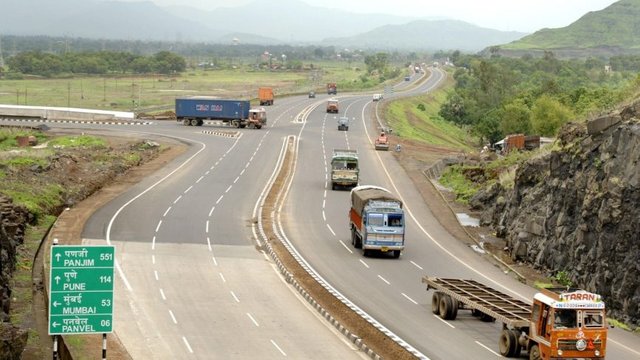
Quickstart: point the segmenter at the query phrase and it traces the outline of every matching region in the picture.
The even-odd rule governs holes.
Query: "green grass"
[[[467,204],[473,196],[480,188],[480,186],[466,178],[463,173],[465,170],[470,168],[459,165],[453,165],[446,168],[439,179],[439,182],[443,185],[451,189],[456,195],[456,199],[462,203]]]
[[[78,136],[65,136],[56,138],[49,141],[49,147],[82,148],[90,148],[95,149],[104,148],[107,146],[107,142],[103,139],[97,137],[85,135]]]
[[[39,131],[34,131],[19,129],[4,128],[0,128],[0,151],[3,151],[15,148],[18,146],[17,137],[22,137],[35,136],[39,143],[45,142],[47,138],[46,135]]]
[[[43,216],[44,216],[51,210],[59,206],[62,202],[61,195],[65,190],[59,184],[51,184],[38,188],[34,188],[27,184],[12,182],[3,185],[0,191],[13,199],[14,203],[25,206],[38,220]]]
[[[257,88],[263,86],[273,87],[276,95],[293,94],[303,94],[311,90],[324,91],[327,82],[338,82],[338,92],[349,90],[368,88],[379,84],[373,83],[362,84],[360,78],[365,72],[366,67],[364,63],[340,61],[313,62],[313,69],[296,71],[279,71],[257,70],[251,65],[240,66],[236,69],[204,70],[189,70],[182,74],[171,76],[152,75],[146,76],[88,76],[54,79],[42,79],[0,80],[0,103],[5,104],[72,107],[117,110],[134,110],[161,106],[172,108],[175,98],[180,96],[197,95],[219,96],[223,98],[238,97],[245,99],[257,99]]]
[[[385,120],[393,130],[393,134],[405,138],[418,141],[427,144],[434,145],[456,149],[462,151],[469,151],[473,148],[469,145],[469,135],[465,130],[458,127],[453,124],[442,119],[438,114],[441,104],[446,100],[446,92],[450,85],[449,82],[446,86],[434,92],[416,97],[395,100],[390,103],[386,109],[384,116]]]

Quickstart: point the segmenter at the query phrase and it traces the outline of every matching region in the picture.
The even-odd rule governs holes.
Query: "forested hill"
[[[630,54],[636,54],[640,53],[640,0],[621,0],[602,10],[588,13],[567,27],[555,29],[543,29],[514,42],[500,46],[502,52],[523,52],[527,50],[548,50],[569,55],[583,55],[588,56]]]

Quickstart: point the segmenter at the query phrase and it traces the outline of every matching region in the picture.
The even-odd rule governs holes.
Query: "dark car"
[[[314,91],[310,91],[308,95],[309,98],[315,98],[315,93]]]

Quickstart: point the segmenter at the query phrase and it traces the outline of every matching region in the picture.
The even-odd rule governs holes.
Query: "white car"
[[[373,101],[378,101],[382,99],[383,98],[382,94],[373,94],[372,102]]]

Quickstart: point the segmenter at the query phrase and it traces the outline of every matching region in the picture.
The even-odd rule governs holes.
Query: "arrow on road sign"
[[[55,322],[53,322],[52,325],[54,328],[60,325],[59,323]]]
[[[56,256],[56,261],[58,261],[59,263],[61,255],[62,254],[58,253],[54,256]]]
[[[61,277],[57,276],[55,277],[56,283],[57,284],[59,284],[60,278]]]
[[[60,303],[56,301],[54,301],[53,304],[54,307],[56,307],[62,304],[63,303]]]

